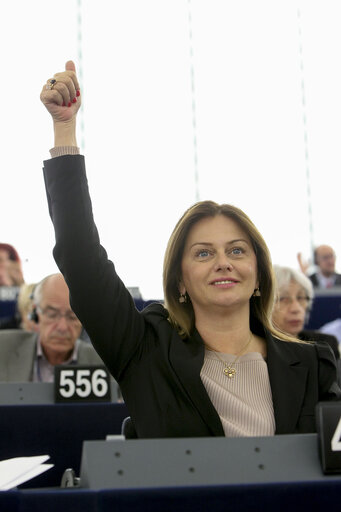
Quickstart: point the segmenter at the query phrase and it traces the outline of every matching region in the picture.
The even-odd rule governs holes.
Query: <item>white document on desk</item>
[[[9,490],[35,477],[53,467],[53,464],[44,464],[50,458],[49,455],[43,455],[41,456],[21,457],[17,457],[1,461],[0,462],[0,490]]]

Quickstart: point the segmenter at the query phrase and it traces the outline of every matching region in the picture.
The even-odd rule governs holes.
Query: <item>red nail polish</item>
[[[71,102],[69,102],[68,105],[68,107],[71,107]]]
[[[62,106],[65,107],[65,102],[64,103],[63,101]]]
[[[79,97],[80,95],[80,90],[77,90],[76,92],[76,96]]]
[[[77,97],[73,98],[72,102],[74,103],[77,102],[77,98],[75,98]]]

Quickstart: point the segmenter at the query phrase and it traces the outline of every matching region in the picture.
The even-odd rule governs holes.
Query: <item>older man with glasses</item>
[[[62,364],[85,365],[96,365],[104,364],[93,348],[91,344],[80,339],[82,325],[71,308],[69,301],[69,291],[62,274],[54,274],[45,278],[37,285],[33,295],[34,308],[31,319],[38,323],[38,333],[16,329],[0,331],[0,381],[25,382],[54,382],[54,366]]]
[[[308,275],[309,263],[303,261],[301,252],[297,255],[300,268],[303,273],[307,275],[316,289],[329,289],[335,287],[341,287],[341,274],[338,274],[335,269],[336,263],[336,255],[333,249],[327,245],[320,245],[314,249],[314,264],[316,268],[316,272],[310,275]]]

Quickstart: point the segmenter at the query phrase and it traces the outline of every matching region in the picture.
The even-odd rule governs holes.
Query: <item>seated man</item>
[[[303,261],[301,253],[297,255],[299,264],[302,271],[304,273],[308,276],[315,288],[324,289],[328,289],[337,286],[341,286],[341,274],[336,273],[335,267],[336,263],[336,256],[334,251],[329,245],[320,245],[314,249],[314,263],[317,268],[317,271],[311,275],[307,275],[309,264]]]
[[[42,280],[35,289],[33,298],[34,304],[33,319],[37,322],[38,332],[28,332],[16,329],[0,331],[0,381],[15,382],[54,382],[54,366],[62,364],[89,365],[103,365],[102,361],[90,343],[85,342],[79,339],[82,327],[80,322],[70,307],[69,298],[69,291],[62,274],[53,274]]]

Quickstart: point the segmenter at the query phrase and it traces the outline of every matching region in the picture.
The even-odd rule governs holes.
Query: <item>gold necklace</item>
[[[212,348],[207,345],[206,345],[209,350],[215,352],[215,353],[218,358],[224,365],[223,371],[224,375],[228,377],[230,379],[234,378],[236,374],[236,369],[234,366],[237,361],[241,356],[243,352],[247,349],[251,342],[253,337],[253,333],[251,331],[250,337],[248,341],[244,347],[237,353],[236,357],[233,362],[229,364],[220,357],[218,352],[213,350]]]

